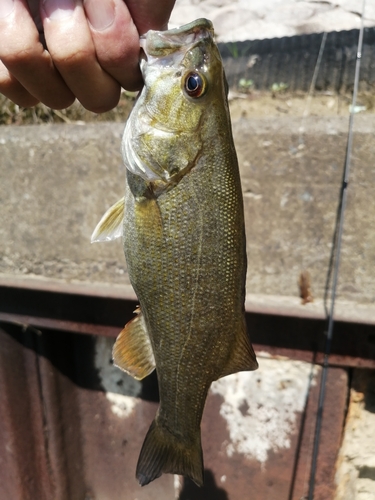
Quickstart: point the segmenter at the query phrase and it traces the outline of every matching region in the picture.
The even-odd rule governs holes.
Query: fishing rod
[[[322,423],[323,412],[329,363],[329,358],[332,343],[334,322],[334,311],[336,299],[340,260],[345,211],[347,199],[347,192],[352,154],[353,132],[354,117],[359,83],[360,66],[363,46],[364,22],[364,17],[366,0],[363,0],[357,51],[353,93],[350,113],[348,135],[343,178],[340,194],[340,200],[337,223],[336,221],[337,232],[333,248],[334,262],[331,296],[331,302],[328,317],[328,327],[325,346],[322,373],[319,392],[318,407],[311,466],[308,497],[308,500],[314,500],[315,481]]]

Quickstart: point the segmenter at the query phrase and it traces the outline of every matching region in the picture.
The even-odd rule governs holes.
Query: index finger
[[[139,56],[140,50],[139,39],[139,35],[130,13],[126,5],[123,0],[84,0],[84,7],[96,53],[97,58],[101,66],[121,84],[121,86],[129,90],[138,90],[142,85],[142,80],[139,68]]]
[[[44,0],[42,7],[42,18],[46,43],[54,64],[68,86],[84,107],[97,113],[106,111],[116,106],[120,95],[120,84],[104,70],[98,60],[91,34],[81,2],[77,0]]]
[[[142,84],[141,74],[139,68],[139,57],[140,51],[139,36],[150,29],[161,30],[166,28],[175,0],[127,0],[125,4],[124,0],[84,0],[84,6],[93,39],[98,60],[102,67],[118,81],[125,88],[129,90],[138,90]]]

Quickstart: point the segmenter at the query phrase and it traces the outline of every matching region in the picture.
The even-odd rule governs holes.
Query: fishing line
[[[337,225],[338,227],[336,241],[333,251],[335,254],[331,295],[331,303],[328,318],[328,329],[326,339],[321,381],[320,385],[317,416],[310,476],[308,500],[314,500],[315,480],[322,422],[323,410],[326,388],[329,360],[333,335],[333,329],[334,321],[333,317],[336,298],[340,258],[345,211],[347,198],[347,192],[352,152],[354,116],[358,90],[360,66],[363,46],[364,22],[365,4],[367,0],[363,0],[356,61],[353,94],[349,122],[349,126],[343,178],[340,194],[340,209],[338,215]]]

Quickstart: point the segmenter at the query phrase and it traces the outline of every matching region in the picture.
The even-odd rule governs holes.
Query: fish
[[[191,478],[200,487],[205,482],[200,426],[205,403],[211,383],[220,378],[239,371],[256,370],[258,364],[246,327],[244,302],[247,264],[243,202],[238,163],[233,141],[227,97],[228,88],[211,21],[202,18],[178,28],[162,31],[148,31],[140,40],[142,56],[140,62],[144,83],[126,124],[122,142],[122,154],[126,169],[125,196],[105,213],[93,232],[92,241],[106,241],[122,236],[129,277],[139,302],[135,316],[120,333],[113,347],[114,364],[137,379],[143,379],[156,368],[160,398],[158,410],[145,438],[136,468],[136,476],[142,487],[167,472]]]

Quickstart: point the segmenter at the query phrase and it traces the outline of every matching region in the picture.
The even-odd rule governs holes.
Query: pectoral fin
[[[218,378],[242,371],[250,371],[258,369],[258,365],[255,354],[247,333],[245,320],[243,320],[242,328],[237,334],[236,341],[228,361],[222,372]]]
[[[117,338],[113,348],[113,360],[115,365],[126,372],[137,380],[141,380],[151,373],[155,368],[155,361],[153,352],[143,315],[137,310],[137,316],[127,323]]]
[[[97,225],[91,237],[91,243],[96,242],[109,241],[113,240],[122,236],[123,232],[124,204],[124,197],[107,210]]]
[[[152,234],[154,239],[160,238],[162,234],[162,218],[159,206],[156,199],[145,199],[141,201],[136,201],[134,210],[135,224],[137,225],[139,236],[144,233],[146,234],[148,239],[150,234]]]
[[[137,228],[139,238],[142,239],[144,233],[147,240],[152,233],[153,238],[158,238],[162,232],[162,219],[159,206],[154,191],[155,187],[153,183],[147,182],[142,178],[127,170],[127,182],[130,190],[134,198],[134,210],[135,224]]]

